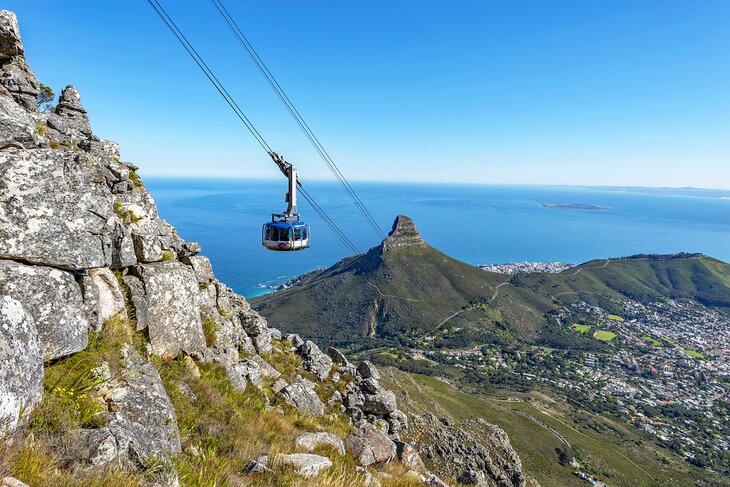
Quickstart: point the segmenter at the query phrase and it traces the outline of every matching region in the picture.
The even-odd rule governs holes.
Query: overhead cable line
[[[339,168],[285,92],[240,28],[235,20],[220,0],[211,0],[212,4],[222,17],[228,27],[269,84],[292,117],[327,165],[342,187],[352,200],[370,226],[381,239],[385,239],[387,236],[345,177]],[[429,297],[423,286],[400,256],[396,252],[395,257],[410,276],[423,295],[426,301],[436,310],[435,305]]]
[[[193,59],[201,70],[241,121],[251,133],[262,148],[268,153],[272,152],[271,148],[221,82],[169,15],[157,0],[147,0],[151,6],[173,34],[178,41]],[[308,192],[301,188],[300,189],[304,197],[324,222],[333,232],[348,250],[356,254],[361,254],[349,238],[316,202]]]

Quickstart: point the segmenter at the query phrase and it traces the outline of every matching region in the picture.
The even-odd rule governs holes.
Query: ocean
[[[427,242],[450,256],[474,265],[522,261],[557,261],[570,263],[642,253],[700,252],[730,262],[730,191],[715,190],[590,187],[458,185],[451,184],[351,183],[379,225],[387,233],[398,213],[410,216]],[[186,240],[199,242],[210,259],[217,277],[242,295],[250,297],[267,292],[292,278],[315,269],[328,267],[350,254],[303,199],[299,203],[299,211],[312,230],[311,248],[298,252],[272,252],[261,247],[261,225],[270,219],[271,213],[284,211],[285,181],[162,178],[146,176],[145,183],[154,196],[161,216],[175,226]],[[336,182],[310,182],[305,185],[307,190],[362,252],[381,241]]]

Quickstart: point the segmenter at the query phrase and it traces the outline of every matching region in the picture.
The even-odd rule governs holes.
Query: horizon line
[[[484,186],[510,186],[543,187],[586,188],[609,188],[632,189],[665,190],[706,191],[718,191],[730,193],[730,188],[712,188],[689,186],[652,186],[634,185],[597,184],[553,183],[549,184],[531,183],[499,183],[457,181],[452,182],[434,181],[375,180],[371,179],[349,179],[354,183],[404,184],[421,185],[461,185]],[[219,181],[223,180],[228,181],[279,181],[281,178],[249,176],[227,176],[223,175],[217,176],[182,174],[180,175],[155,173],[144,176],[144,179],[154,178],[165,179],[198,180]],[[324,183],[337,183],[336,179],[329,179],[311,178],[309,182]]]

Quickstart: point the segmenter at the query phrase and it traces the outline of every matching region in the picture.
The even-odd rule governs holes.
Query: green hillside
[[[306,276],[294,286],[285,290],[253,299],[252,303],[273,325],[285,331],[291,330],[327,343],[349,343],[364,336],[395,339],[404,334],[428,332],[449,316],[475,303],[489,301],[495,293],[497,285],[508,280],[505,276],[489,273],[451,258],[426,244],[383,250],[382,246],[374,248],[360,258],[349,258],[322,272]],[[290,323],[296,323],[296,329],[291,328]]]
[[[324,344],[334,344],[360,350],[389,345],[410,346],[425,339],[434,340],[445,346],[465,346],[476,343],[528,341],[557,347],[602,348],[589,337],[577,337],[559,327],[548,317],[559,311],[561,305],[578,300],[610,307],[626,297],[642,301],[664,298],[691,298],[709,306],[730,310],[730,264],[699,254],[649,255],[591,261],[558,274],[538,273],[510,276],[487,272],[447,256],[424,242],[410,219],[398,217],[390,236],[379,246],[358,257],[347,258],[326,270],[305,275],[290,288],[252,299],[252,304],[275,326],[286,332],[300,333]]]
[[[397,394],[400,407],[410,415],[430,413],[438,417],[456,421],[481,418],[502,428],[509,436],[512,446],[521,458],[524,472],[544,486],[579,486],[588,485],[573,474],[574,468],[559,462],[558,449],[578,458],[583,470],[599,476],[612,486],[703,485],[725,485],[725,479],[690,466],[679,457],[644,440],[624,424],[588,412],[574,410],[561,401],[555,401],[537,392],[527,394],[511,393],[503,397],[469,394],[462,386],[458,389],[437,378],[403,372],[389,367],[382,380]],[[545,426],[550,427],[569,443],[569,448]]]
[[[699,254],[678,254],[672,255],[638,256],[628,258],[591,261],[559,274],[546,275],[542,274],[534,274],[515,278],[514,284],[527,288],[554,299],[571,301],[578,298],[588,301],[594,301],[598,295],[603,298],[612,297],[618,298],[625,297],[641,301],[649,300],[665,297],[673,299],[684,298],[694,299],[705,305],[723,308],[730,308],[730,265],[716,259]]]

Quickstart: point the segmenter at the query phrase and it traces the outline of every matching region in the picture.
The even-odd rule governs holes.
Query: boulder
[[[381,487],[381,484],[369,471],[362,467],[356,465],[356,470],[357,474],[363,478],[363,484],[367,487]]]
[[[35,112],[37,99],[40,89],[40,83],[26,62],[17,19],[14,13],[6,10],[0,10],[0,85],[6,88],[12,95],[16,102],[26,110]]]
[[[298,353],[303,357],[303,368],[315,374],[321,380],[326,380],[333,365],[333,360],[322,352],[316,344],[310,340],[308,340],[298,347]]]
[[[280,377],[281,373],[261,357],[259,355],[255,355],[250,359],[258,364],[260,370],[261,376],[270,379],[276,379]]]
[[[112,229],[110,234],[111,244],[111,267],[117,269],[132,266],[138,263],[132,235],[129,229],[126,228],[118,218],[112,218]]]
[[[341,351],[334,347],[330,346],[327,351],[328,356],[332,359],[333,363],[342,366],[346,366],[350,365],[349,361]]]
[[[299,436],[295,439],[295,444],[296,448],[304,451],[311,452],[321,445],[328,445],[336,449],[340,455],[345,455],[345,447],[341,438],[332,433],[322,432],[316,433],[306,433]]]
[[[0,257],[72,270],[107,267],[111,264],[111,239],[107,221],[113,221],[113,207],[112,196],[107,188],[99,165],[94,157],[82,152],[65,151],[61,152],[50,149],[37,149],[32,151],[0,152],[0,187],[5,188],[0,195]]]
[[[395,443],[386,435],[369,424],[364,423],[356,433],[348,437],[345,443],[346,450],[348,454],[355,458],[358,463],[363,466],[386,463],[392,460],[397,454],[397,449]]]
[[[111,414],[106,422],[105,427],[109,429],[116,439],[119,453],[126,460],[132,463],[140,460],[144,462],[153,457],[161,458],[181,451],[179,433],[175,413],[156,368],[151,362],[147,362],[129,345],[124,345],[121,352],[122,356],[121,380],[118,387],[111,392],[107,400]]]
[[[181,259],[182,262],[192,267],[199,284],[207,285],[213,280],[215,279],[210,261],[208,257],[197,255],[193,256],[186,256]]]
[[[15,102],[10,93],[0,84],[0,149],[8,147],[14,144],[18,144],[25,148],[29,148],[34,147],[39,144],[39,134],[36,123],[27,111]]]
[[[29,487],[28,485],[13,477],[7,476],[9,477],[4,477],[0,482],[0,487]]]
[[[377,381],[381,378],[379,372],[373,363],[369,361],[365,360],[357,366],[357,371],[362,378],[365,379],[371,378]]]
[[[118,315],[127,318],[125,299],[116,276],[107,268],[99,268],[89,270],[87,275],[82,277],[80,281],[84,304],[91,327],[94,331],[99,331],[106,320]]]
[[[269,353],[273,350],[272,339],[270,334],[266,331],[255,336],[251,337],[251,342],[252,340],[255,349],[258,354],[264,354]]]
[[[419,454],[411,445],[402,441],[395,441],[397,452],[397,457],[404,466],[410,469],[423,473],[427,473],[428,471]]]
[[[296,382],[283,388],[279,393],[287,404],[306,414],[319,417],[324,415],[324,405],[314,390],[302,382]]]
[[[163,259],[163,252],[159,237],[155,235],[146,235],[133,233],[132,236],[135,254],[139,262],[145,263],[158,262]]]
[[[84,310],[81,289],[70,273],[50,267],[25,265],[12,261],[0,260],[0,295],[8,295],[20,302],[32,318],[40,340],[44,360],[52,360],[82,350],[87,346],[89,323]]]
[[[297,349],[304,344],[304,340],[297,334],[290,334],[286,335],[285,340],[289,342],[294,347]]]
[[[162,356],[176,356],[181,350],[188,353],[194,353],[205,348],[205,338],[203,333],[198,300],[198,284],[191,267],[175,261],[140,265],[135,267],[134,271],[141,281],[145,291],[148,335],[155,352]]]
[[[465,485],[474,485],[478,487],[490,487],[490,483],[486,476],[483,472],[470,469],[465,471],[462,475],[457,478],[458,482]]]
[[[63,89],[59,98],[59,102],[55,110],[55,114],[63,118],[71,131],[77,132],[81,139],[90,137],[92,133],[89,120],[86,111],[81,104],[79,91],[73,86],[69,85]],[[74,137],[75,134],[72,132],[66,134]]]
[[[362,407],[362,410],[366,413],[371,413],[377,415],[385,415],[393,412],[397,409],[397,404],[395,394],[391,391],[380,388],[373,394],[366,394],[364,400]]]
[[[449,485],[443,481],[437,476],[435,474],[431,474],[425,479],[424,483],[427,485],[437,487],[449,487]]]
[[[329,468],[333,465],[332,461],[325,457],[313,454],[299,453],[293,454],[278,454],[274,457],[274,461],[281,465],[295,468],[299,474],[308,477],[316,475],[321,471]]]
[[[41,399],[43,392],[43,366],[41,345],[32,315],[24,308],[21,302],[8,295],[0,295],[0,438],[17,428],[20,413],[30,411]]]
[[[129,274],[123,277],[124,285],[128,288],[132,308],[131,311],[136,322],[136,328],[138,331],[145,330],[148,324],[148,309],[147,298],[142,280],[135,276]]]

